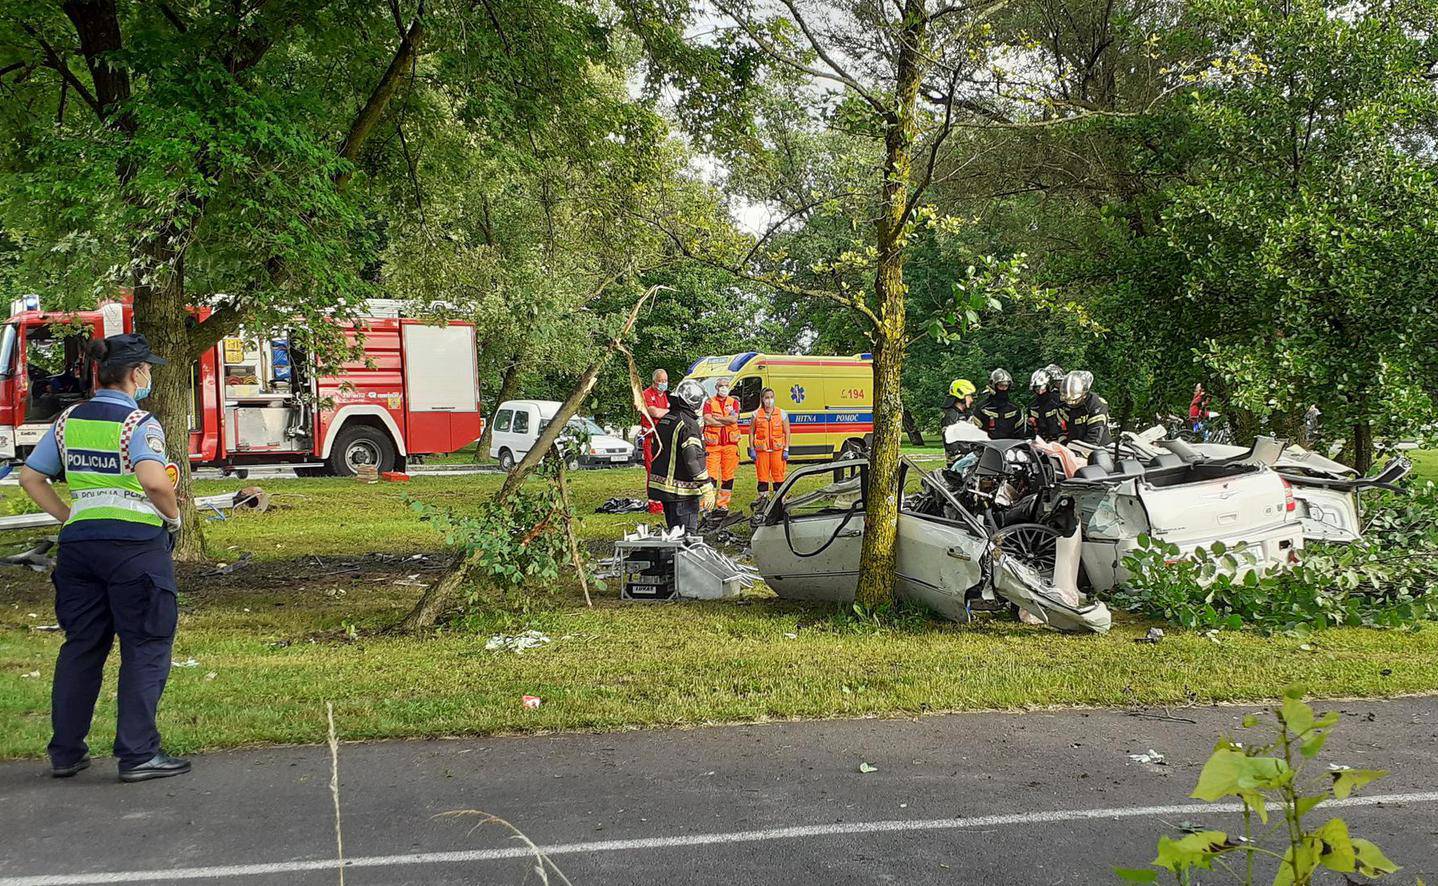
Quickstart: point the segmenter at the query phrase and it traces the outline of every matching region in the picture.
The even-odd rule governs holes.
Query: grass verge
[[[785,604],[764,596],[711,604],[619,604],[612,590],[590,611],[569,588],[521,601],[517,611],[476,618],[469,626],[420,639],[378,633],[404,613],[438,571],[441,539],[408,510],[406,496],[459,509],[493,492],[502,478],[480,474],[365,487],[342,480],[267,481],[276,509],[209,525],[211,547],[226,561],[250,551],[255,561],[229,576],[190,571],[182,582],[182,617],[174,658],[197,665],[173,670],[159,720],[169,749],[179,753],[260,743],[325,741],[324,701],[332,700],[350,738],[386,738],[568,729],[581,730],[1062,705],[1154,705],[1262,699],[1288,683],[1303,682],[1314,696],[1374,696],[1438,691],[1438,631],[1331,630],[1307,640],[1227,633],[1213,637],[1174,630],[1158,646],[1135,643],[1149,625],[1123,622],[1108,637],[1064,636],[1003,621],[962,626],[915,619],[895,628],[860,628],[826,607]],[[0,573],[0,757],[38,756],[48,739],[48,686],[60,635],[34,629],[54,621],[47,578],[11,567]],[[582,536],[597,548],[642,517],[591,514],[604,498],[641,495],[639,470],[579,472],[574,483]],[[544,630],[554,642],[523,654],[485,651],[490,633]],[[92,747],[103,751],[111,740],[114,713],[113,662],[96,716]],[[742,469],[739,504],[752,498],[752,472]],[[233,488],[239,483],[200,483],[202,494]],[[538,710],[523,708],[525,693],[544,699]]]

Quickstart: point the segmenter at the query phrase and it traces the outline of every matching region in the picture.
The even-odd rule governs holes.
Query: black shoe
[[[119,781],[127,783],[174,776],[188,773],[191,769],[190,761],[170,756],[161,751],[148,761],[131,768],[120,768],[119,773]]]
[[[74,763],[64,766],[57,766],[52,764],[51,773],[52,777],[57,778],[65,778],[72,777],[82,771],[90,767],[91,763],[90,755],[86,755]]]

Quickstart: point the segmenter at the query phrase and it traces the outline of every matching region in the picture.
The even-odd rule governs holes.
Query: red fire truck
[[[235,471],[258,465],[290,465],[303,475],[353,475],[360,466],[372,465],[381,471],[395,470],[419,456],[455,451],[477,440],[482,431],[473,325],[457,321],[439,326],[400,316],[395,303],[371,302],[371,316],[343,326],[351,345],[362,331],[363,354],[326,376],[286,333],[263,336],[243,333],[222,340],[191,367],[190,453],[193,466]],[[103,303],[96,311],[43,312],[36,295],[17,300],[0,334],[0,459],[23,458],[64,408],[91,395],[95,374],[86,353],[87,341],[133,330],[133,309],[127,298]]]

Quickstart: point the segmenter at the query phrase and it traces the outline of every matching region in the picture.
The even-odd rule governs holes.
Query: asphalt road
[[[1238,819],[1185,800],[1216,737],[1237,731],[1247,707],[1170,710],[1179,723],[1160,712],[1084,711],[936,716],[912,720],[834,721],[623,733],[341,745],[339,765],[347,884],[521,883],[526,873],[525,849],[498,825],[442,813],[478,809],[506,818],[544,848],[574,884],[898,883],[911,884],[1080,884],[1112,882],[1112,866],[1147,862],[1164,827],[1185,821],[1223,828]],[[36,761],[0,763],[0,886],[137,882],[316,884],[336,882],[334,820],[328,749],[303,746],[203,755],[189,776],[135,785],[118,785],[109,759],[70,781],[51,781]],[[1341,812],[1357,834],[1371,837],[1405,868],[1398,882],[1438,881],[1438,698],[1320,704],[1345,713],[1325,758],[1348,765],[1393,770]],[[1164,766],[1132,760],[1151,749],[1165,755]]]

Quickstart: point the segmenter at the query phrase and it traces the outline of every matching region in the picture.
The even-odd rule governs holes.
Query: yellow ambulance
[[[732,395],[740,400],[741,426],[747,441],[752,413],[759,408],[762,389],[773,388],[777,405],[789,415],[792,435],[790,451],[793,461],[824,461],[852,454],[862,447],[865,436],[872,432],[872,357],[869,353],[850,356],[804,356],[750,353],[699,358],[691,367],[687,377],[698,381],[712,397],[717,379],[725,377],[732,379]]]

